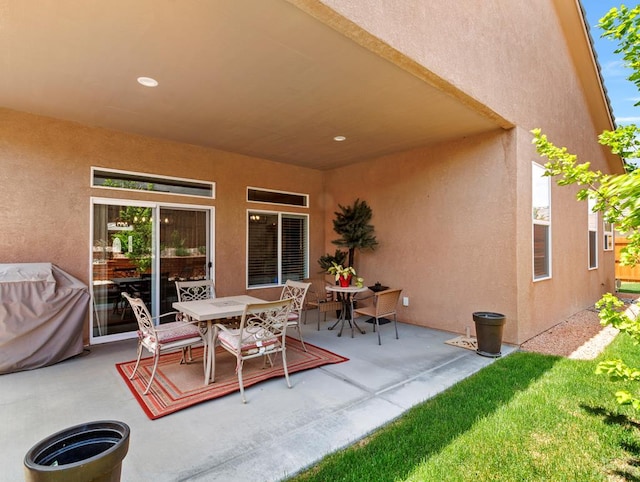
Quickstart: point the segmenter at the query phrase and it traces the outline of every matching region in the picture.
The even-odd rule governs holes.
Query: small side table
[[[340,317],[333,326],[328,329],[333,329],[339,323],[341,323],[340,330],[337,337],[341,337],[345,322],[347,320],[351,328],[352,338],[354,337],[354,325],[363,335],[366,332],[360,328],[355,322],[353,316],[353,299],[356,294],[367,291],[368,287],[354,287],[356,286],[343,287],[335,285],[329,285],[324,288],[328,291],[338,293],[339,297],[342,302],[342,308]]]

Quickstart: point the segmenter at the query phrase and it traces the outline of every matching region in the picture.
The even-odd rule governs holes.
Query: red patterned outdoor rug
[[[219,346],[216,350],[216,381],[204,387],[204,375],[202,359],[202,347],[193,349],[193,362],[180,365],[181,351],[161,355],[153,383],[147,395],[142,394],[148,382],[153,365],[152,357],[143,358],[133,380],[128,379],[135,365],[135,360],[116,364],[117,369],[149,418],[153,420],[170,414],[185,408],[238,391],[239,387],[235,367],[235,358]],[[305,342],[308,352],[304,351],[300,342],[296,339],[287,336],[287,366],[290,374],[324,365],[344,362],[349,359]],[[271,378],[284,377],[280,354],[273,356],[274,367],[264,366],[263,358],[258,358],[245,361],[243,372],[243,379],[245,388]]]

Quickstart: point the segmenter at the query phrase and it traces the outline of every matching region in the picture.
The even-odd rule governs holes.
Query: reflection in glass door
[[[154,276],[153,251],[154,242],[153,225],[153,207],[144,205],[110,204],[102,204],[94,203],[93,208],[93,224],[92,255],[93,321],[92,338],[135,332],[137,325],[135,318],[122,293],[141,298],[150,306],[152,302],[152,284]]]
[[[177,300],[175,281],[209,279],[211,265],[208,253],[210,225],[209,220],[209,209],[200,210],[191,208],[160,207],[160,262],[159,266],[160,296],[160,311],[164,313],[172,310],[172,303]]]
[[[93,300],[91,342],[103,342],[136,337],[137,322],[128,304],[122,296],[123,292],[142,298],[153,316],[172,311],[172,303],[177,300],[175,289],[175,280],[192,280],[210,278],[212,271],[210,248],[213,209],[204,207],[176,206],[165,207],[154,203],[120,201],[103,199],[94,201],[93,209],[92,258],[92,294]]]

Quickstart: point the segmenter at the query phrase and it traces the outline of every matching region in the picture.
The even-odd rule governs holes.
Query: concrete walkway
[[[23,460],[26,452],[39,441],[70,426],[97,420],[117,420],[127,423],[131,430],[130,447],[122,468],[122,481],[273,481],[285,479],[320,460],[323,456],[349,445],[398,417],[411,407],[435,395],[493,362],[492,358],[481,357],[473,351],[445,344],[454,334],[399,323],[400,340],[394,338],[392,325],[382,325],[382,347],[368,324],[362,323],[368,333],[351,338],[348,332],[340,338],[324,324],[318,332],[312,312],[310,322],[302,328],[306,341],[349,358],[347,362],[293,374],[291,378],[293,389],[288,389],[283,379],[270,380],[246,390],[248,404],[242,405],[238,393],[195,406],[153,421],[148,419],[115,369],[114,363],[135,358],[135,340],[90,347],[90,353],[49,367],[0,376],[0,420],[2,447],[0,451],[0,481],[24,481]],[[518,348],[504,345],[501,353],[505,355]]]

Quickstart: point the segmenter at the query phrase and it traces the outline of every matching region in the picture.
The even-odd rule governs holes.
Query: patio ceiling
[[[362,30],[357,34],[367,42],[354,42],[340,27],[358,28],[343,18],[329,26],[321,16],[332,14],[322,4],[309,0],[298,0],[302,9],[285,0],[114,0],[109,2],[65,0],[4,2],[0,19],[0,106],[7,108],[138,134],[221,149],[317,169],[328,169],[373,157],[508,126],[506,122],[405,57],[397,66],[379,53],[390,48]],[[159,80],[157,88],[142,87],[135,80],[142,75]],[[336,135],[346,136],[344,143],[332,140]]]

